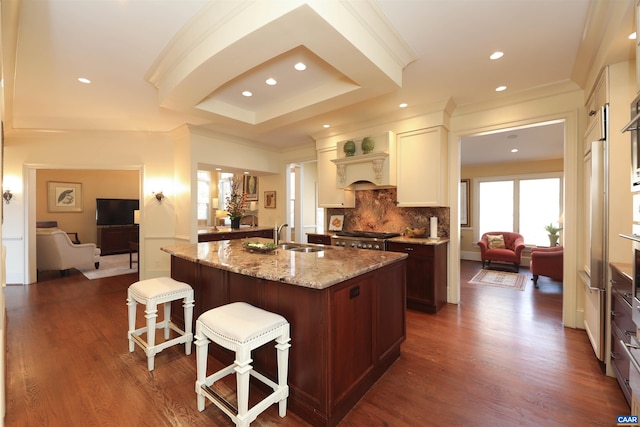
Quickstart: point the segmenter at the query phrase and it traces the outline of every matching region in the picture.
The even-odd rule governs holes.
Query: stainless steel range
[[[400,233],[388,232],[358,231],[341,231],[332,236],[331,237],[331,244],[334,246],[385,251],[386,249],[386,240],[395,237],[400,236]]]

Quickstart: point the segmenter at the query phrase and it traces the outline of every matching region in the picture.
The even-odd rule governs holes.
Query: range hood
[[[392,132],[387,132],[383,135],[379,135],[375,137],[376,144],[373,152],[368,154],[362,154],[342,157],[331,160],[336,166],[336,188],[351,188],[355,185],[356,189],[387,188],[396,186],[396,169],[395,136]],[[345,141],[337,144],[338,152],[344,152],[343,148]]]

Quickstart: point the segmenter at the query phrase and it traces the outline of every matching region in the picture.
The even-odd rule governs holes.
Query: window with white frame
[[[218,187],[220,196],[220,202],[222,205],[221,209],[227,210],[227,206],[226,202],[232,191],[232,183],[234,175],[233,173],[225,173],[223,172],[219,174],[219,178]],[[227,216],[224,220],[224,224],[230,224],[230,220]]]
[[[209,171],[197,171],[197,219],[200,221],[207,221],[209,218],[210,208],[210,185],[211,175]]]
[[[562,204],[562,174],[536,174],[532,175],[510,177],[482,178],[477,179],[477,188],[478,237],[487,232],[496,231],[513,231],[522,234],[527,245],[549,246],[549,239],[544,227],[550,224],[557,226],[561,220]]]

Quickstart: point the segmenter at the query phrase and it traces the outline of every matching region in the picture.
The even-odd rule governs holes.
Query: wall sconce
[[[158,203],[162,203],[162,201],[165,197],[162,191],[158,191],[160,192],[154,193],[155,197],[158,202]]]
[[[2,196],[5,201],[6,204],[9,204],[13,196],[12,192],[8,189],[6,190],[4,190],[3,195],[4,196]]]

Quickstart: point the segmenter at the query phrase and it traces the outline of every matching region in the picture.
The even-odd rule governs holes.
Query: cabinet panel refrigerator
[[[608,189],[608,105],[604,105],[597,113],[598,117],[594,122],[594,126],[587,132],[586,141],[591,143],[590,194],[590,249],[589,278],[585,282],[585,313],[584,326],[596,355],[600,361],[605,362],[606,348],[605,340],[606,334],[606,304],[607,288],[606,284],[608,259],[607,249]]]

